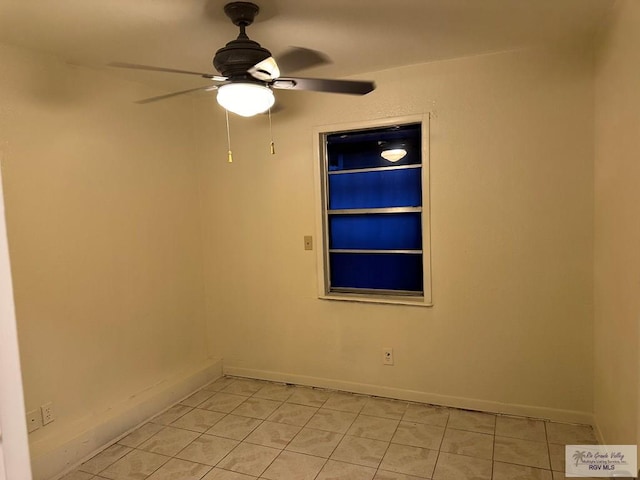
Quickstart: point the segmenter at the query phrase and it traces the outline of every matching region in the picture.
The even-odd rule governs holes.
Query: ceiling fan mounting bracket
[[[258,43],[250,39],[245,32],[245,28],[251,24],[259,11],[259,7],[253,3],[247,2],[233,2],[225,5],[224,10],[227,16],[231,19],[234,24],[240,28],[240,33],[237,38],[227,43],[225,47],[220,48],[216,53],[213,59],[213,66],[224,76],[236,79],[249,77],[247,74],[248,69],[260,62],[271,56],[270,52]]]
[[[233,2],[225,5],[224,10],[225,14],[230,18],[234,25],[239,26],[248,26],[252,24],[256,16],[259,12],[259,8],[256,4],[249,2]]]

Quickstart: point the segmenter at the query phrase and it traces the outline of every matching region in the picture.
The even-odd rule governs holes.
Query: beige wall
[[[267,117],[231,120],[234,164],[225,163],[226,146],[215,142],[224,132],[223,114],[211,103],[201,104],[202,144],[208,151],[200,168],[205,226],[208,321],[218,336],[208,338],[211,349],[222,351],[226,367],[237,372],[276,372],[276,377],[312,378],[425,393],[445,402],[513,411],[513,405],[535,406],[532,412],[564,418],[588,418],[592,408],[592,355],[593,105],[592,60],[587,50],[555,53],[542,50],[504,53],[407,67],[367,75],[378,83],[377,90],[365,98],[277,91],[288,109],[273,117],[277,156],[270,157]],[[303,251],[303,235],[315,233],[313,126],[435,111],[431,134],[433,308],[335,302],[317,299],[315,252]],[[381,366],[381,347],[393,346],[396,366]]]
[[[52,400],[57,420],[31,435],[32,442],[61,438],[88,424],[140,394],[200,366],[206,359],[200,217],[192,136],[195,127],[190,101],[160,103],[143,107],[131,102],[159,92],[84,68],[65,65],[53,58],[8,47],[0,47],[0,146],[4,151],[3,171],[11,257],[27,410]]]
[[[601,35],[596,65],[595,208],[595,408],[596,421],[606,442],[640,444],[639,410],[640,360],[639,347],[640,297],[639,293],[640,257],[640,190],[637,185],[640,174],[640,138],[637,131],[640,120],[640,57],[637,50],[640,40],[640,4],[633,0],[621,0],[617,4],[608,26]]]

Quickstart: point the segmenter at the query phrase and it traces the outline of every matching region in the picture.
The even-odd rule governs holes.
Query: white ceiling
[[[254,0],[262,10],[248,31],[248,35],[276,55],[291,46],[301,46],[325,52],[333,60],[333,64],[304,72],[308,76],[338,77],[442,59],[507,50],[544,43],[580,42],[588,40],[616,0],[287,0]],[[100,68],[111,60],[209,72],[213,72],[211,61],[215,51],[237,35],[237,29],[223,13],[224,0],[1,0],[0,5],[0,42],[11,44],[54,54],[69,62]],[[199,77],[160,73],[118,71],[116,74],[166,89],[188,88],[203,82]]]

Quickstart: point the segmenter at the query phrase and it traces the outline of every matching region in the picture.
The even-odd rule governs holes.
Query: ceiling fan
[[[216,84],[171,93],[142,100],[137,103],[148,103],[187,93],[201,90],[206,91],[217,90],[217,102],[227,110],[243,116],[251,116],[267,111],[273,106],[275,99],[272,89],[285,89],[361,95],[367,94],[375,89],[375,84],[370,81],[363,81],[309,78],[281,76],[280,70],[291,72],[328,63],[327,57],[317,51],[301,48],[293,48],[283,54],[276,63],[270,51],[248,37],[245,30],[254,20],[259,11],[259,6],[249,2],[233,2],[225,5],[224,12],[239,29],[239,35],[217,51],[213,59],[213,64],[220,75],[144,65],[118,62],[110,63],[114,67],[195,75],[211,80]]]

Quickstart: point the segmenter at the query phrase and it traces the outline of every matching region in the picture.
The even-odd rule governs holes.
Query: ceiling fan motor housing
[[[247,38],[240,38],[240,37],[228,43],[217,51],[213,59],[213,64],[217,71],[223,76],[231,78],[241,76],[248,76],[247,71],[253,66],[267,58],[271,57],[271,53],[256,42]]]
[[[245,32],[245,28],[253,23],[255,17],[259,12],[259,7],[253,3],[247,2],[233,2],[228,4],[224,8],[225,14],[229,17],[234,24],[240,28],[240,32],[237,39],[231,41],[217,51],[213,59],[213,64],[217,71],[222,75],[230,78],[239,77],[243,77],[252,78],[246,73],[249,69],[258,63],[270,57],[271,53],[257,42],[249,39]]]

